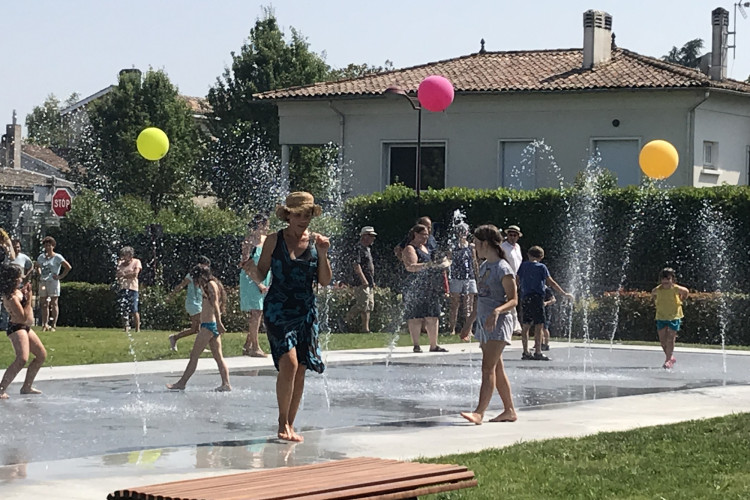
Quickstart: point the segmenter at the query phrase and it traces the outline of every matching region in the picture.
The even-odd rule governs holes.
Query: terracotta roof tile
[[[205,98],[189,96],[180,95],[179,97],[186,102],[193,113],[201,115],[207,115],[212,112],[212,108],[208,102]]]
[[[22,169],[0,168],[0,186],[27,189],[39,185],[45,186],[48,185],[53,185],[67,187],[72,187],[74,183],[58,178],[56,178]]]
[[[70,169],[67,161],[56,154],[49,148],[28,143],[22,143],[22,152],[29,156],[42,161],[54,167],[63,172],[69,172]]]
[[[582,68],[583,49],[568,49],[479,53],[398,70],[350,79],[282,89],[255,94],[256,99],[300,99],[348,96],[381,95],[388,86],[397,85],[410,93],[415,93],[420,82],[429,75],[438,74],[450,79],[457,93],[508,92],[547,92],[613,89],[709,87],[750,93],[750,84],[733,80],[711,81],[709,77],[697,70],[666,62],[616,47],[609,62],[588,70]]]

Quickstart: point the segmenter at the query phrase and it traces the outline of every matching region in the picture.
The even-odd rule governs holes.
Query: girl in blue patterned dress
[[[313,196],[306,192],[293,192],[286,199],[285,204],[277,207],[276,212],[277,216],[288,223],[287,228],[268,236],[264,242],[260,258],[257,264],[250,258],[243,267],[256,282],[265,279],[270,269],[272,276],[272,281],[264,302],[264,318],[274,363],[278,371],[277,384],[277,398],[279,406],[278,437],[283,440],[301,442],[304,438],[295,432],[293,425],[303,393],[305,373],[308,369],[321,374],[325,369],[318,341],[317,309],[313,287],[315,283],[326,286],[330,283],[332,275],[328,254],[330,243],[327,237],[312,233],[308,229],[312,217],[319,216],[322,212],[321,206],[315,204]]]

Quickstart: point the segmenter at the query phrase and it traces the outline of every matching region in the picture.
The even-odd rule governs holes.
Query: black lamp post
[[[417,98],[409,96],[407,92],[402,88],[398,86],[393,85],[386,88],[385,93],[400,95],[406,98],[409,102],[412,108],[418,112],[417,143],[415,174],[415,186],[417,206],[419,207],[421,186],[421,137],[422,115],[422,108]]]

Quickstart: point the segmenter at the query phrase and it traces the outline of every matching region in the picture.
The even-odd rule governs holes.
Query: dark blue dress
[[[272,281],[264,302],[264,319],[268,334],[272,357],[278,371],[280,357],[295,348],[298,361],[314,372],[322,373],[325,367],[318,341],[319,329],[318,330],[316,299],[312,287],[317,281],[317,253],[312,235],[307,249],[296,260],[291,258],[281,230],[277,234],[277,242],[272,254],[271,265]]]

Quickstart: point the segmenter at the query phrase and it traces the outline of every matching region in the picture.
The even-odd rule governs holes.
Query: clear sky
[[[583,47],[582,13],[590,8],[611,13],[618,46],[646,55],[658,57],[696,37],[705,40],[704,53],[711,49],[711,10],[721,6],[730,12],[730,32],[734,25],[732,0],[414,0],[275,0],[271,3],[254,0],[0,0],[0,125],[10,123],[13,109],[17,110],[20,122],[25,125],[25,115],[52,93],[63,101],[74,91],[85,97],[115,83],[121,68],[164,69],[183,95],[204,96],[231,59],[230,52],[240,50],[264,5],[271,5],[286,35],[292,27],[303,33],[313,51],[324,56],[328,64],[338,68],[354,62],[381,65],[388,59],[398,68],[465,55],[478,51],[482,37],[489,51]],[[750,21],[737,13],[736,60],[729,59],[728,76],[744,81],[750,74]]]

